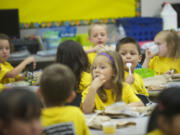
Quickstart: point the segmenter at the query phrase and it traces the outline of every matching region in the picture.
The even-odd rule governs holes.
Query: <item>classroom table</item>
[[[134,118],[136,117],[132,118],[134,117],[128,118],[121,118],[121,120],[131,121],[136,122],[136,125],[134,126],[130,126],[122,128],[118,128],[116,131],[116,135],[144,135],[146,134],[146,130],[149,118],[149,116],[145,116],[143,117],[138,117]],[[90,129],[91,134],[94,135],[104,135],[103,131],[102,130]]]

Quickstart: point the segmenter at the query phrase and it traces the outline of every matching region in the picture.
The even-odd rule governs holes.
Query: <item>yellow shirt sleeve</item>
[[[81,76],[81,80],[79,85],[79,89],[77,91],[78,93],[82,93],[90,84],[92,80],[91,74],[86,72],[83,72]]]
[[[158,129],[152,131],[148,133],[146,134],[148,135],[165,135],[163,132]]]
[[[19,75],[15,78],[4,78],[7,73],[8,72],[14,69],[14,68],[10,63],[6,62],[5,63],[1,64],[3,63],[0,64],[1,66],[0,79],[0,83],[4,84],[9,83],[17,81],[16,80],[19,76]]]
[[[93,62],[97,54],[98,53],[88,53],[88,57],[90,65],[92,65]]]
[[[130,103],[137,102],[141,102],[141,101],[135,94],[132,87],[128,84],[127,83],[123,83],[122,98],[123,101],[128,104]]]
[[[149,68],[154,70],[156,75],[158,75],[166,73],[171,70],[174,69],[174,73],[180,73],[180,58],[176,58],[162,57],[156,56],[151,59],[149,64],[148,67]]]

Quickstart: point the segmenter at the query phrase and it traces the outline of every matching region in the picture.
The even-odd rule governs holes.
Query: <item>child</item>
[[[149,68],[154,70],[156,75],[158,75],[166,73],[172,73],[172,72],[176,73],[180,73],[180,41],[177,32],[173,30],[163,30],[156,35],[154,39],[155,44],[158,46],[159,50],[160,51],[156,54],[152,55],[149,49],[146,49],[146,56],[143,65],[144,68]]]
[[[125,72],[125,81],[132,86],[134,91],[138,96],[145,104],[149,103],[149,100],[145,97],[142,95],[148,96],[150,96],[149,95],[144,85],[143,78],[142,80],[141,76],[134,72],[135,67],[137,66],[141,59],[142,58],[139,45],[138,44],[135,39],[134,39],[130,37],[126,37],[118,41],[116,46],[116,50],[121,56],[123,60]],[[131,70],[132,74],[128,72],[130,71],[129,70],[126,64],[128,63],[131,63]]]
[[[123,83],[124,76],[123,63],[121,56],[117,53],[113,51],[106,51],[98,54],[95,58],[92,67],[92,74],[93,80],[91,84],[82,94],[82,109],[84,113],[90,113],[94,111],[94,109],[99,110],[103,110],[105,107],[114,103],[117,101],[121,101],[121,100],[127,103],[127,104],[136,105],[143,105],[143,104],[138,97],[134,94],[132,89],[127,83]]]
[[[14,69],[13,66],[9,63],[7,61],[8,57],[9,57],[12,46],[10,40],[8,36],[4,34],[0,34],[0,65],[1,69],[0,76],[0,83],[4,84],[9,83],[20,80],[22,80],[25,78],[22,76],[20,77],[19,73],[21,73],[26,66],[27,65],[31,63],[33,63],[34,69],[36,65],[34,57],[31,57],[31,56],[27,58],[23,61],[17,66]]]
[[[4,89],[0,94],[0,135],[41,135],[42,133],[42,127],[40,121],[41,106],[39,98],[37,97],[35,93],[32,92],[28,89],[23,87],[13,87],[15,88],[7,89],[8,90]]]
[[[176,87],[171,87],[173,88],[168,88],[162,91],[159,96],[158,99],[158,104],[154,111],[152,113],[149,122],[147,131],[148,133],[148,135],[180,135],[180,88]]]
[[[42,111],[41,119],[42,123],[45,128],[44,132],[45,132],[46,135],[50,135],[53,133],[51,132],[58,134],[65,134],[70,133],[68,134],[85,135],[90,135],[89,129],[88,128],[86,124],[84,116],[80,109],[74,106],[65,106],[65,104],[72,101],[75,96],[74,88],[75,82],[75,77],[73,73],[68,67],[61,64],[52,64],[44,69],[40,81],[40,87],[39,91],[42,98],[43,103],[45,104],[45,108]]]
[[[86,52],[85,52],[80,44],[72,40],[68,40],[63,42],[58,46],[56,57],[56,62],[59,63],[67,65],[73,72],[75,74],[76,78],[76,82],[74,90],[76,91],[76,98],[72,101],[71,105],[73,105],[80,106],[81,100],[81,94],[84,89],[90,85],[92,79],[90,73],[88,73],[89,71],[89,65],[88,58]]]
[[[89,38],[88,36],[89,41],[93,44],[93,48],[85,51],[88,53],[88,57],[91,64],[92,64],[92,63],[94,59],[97,54],[98,50],[103,49],[106,44],[108,40],[108,35],[107,28],[105,24],[100,24],[96,23],[98,24],[93,24],[89,27],[88,34]]]

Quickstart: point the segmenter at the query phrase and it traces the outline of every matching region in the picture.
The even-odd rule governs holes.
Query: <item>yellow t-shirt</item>
[[[86,72],[82,72],[81,78],[79,86],[79,89],[77,91],[78,93],[82,93],[82,91],[86,89],[90,84],[92,80],[91,74]]]
[[[112,89],[105,89],[106,94],[107,96],[107,100],[108,98],[107,102],[103,102],[100,98],[98,94],[96,94],[95,101],[95,109],[97,110],[101,110],[106,109],[104,108],[116,102],[116,98],[117,97],[113,96]],[[134,93],[131,86],[129,84],[125,83],[123,83],[122,96],[122,101],[123,101],[128,104],[129,103],[136,102],[140,102],[140,100]],[[83,103],[85,99],[87,94],[88,94],[89,88],[89,86],[84,92],[83,90],[82,97],[82,103]]]
[[[135,80],[133,84],[129,85],[133,88],[135,94],[142,94],[148,96],[149,96],[149,95],[145,87],[144,82],[140,75],[136,74],[138,73],[133,73],[133,76]],[[127,77],[128,76],[128,72],[125,71],[125,81]]]
[[[172,69],[176,70],[175,71],[175,73],[180,73],[180,58],[173,58],[163,57],[155,56],[155,57],[151,59],[149,64],[148,67],[149,68],[154,70],[156,75],[164,74],[165,73],[171,70]]]
[[[16,80],[19,76],[19,75],[15,78],[5,78],[5,76],[7,73],[8,72],[14,69],[12,65],[10,63],[6,62],[4,63],[0,63],[1,68],[0,75],[0,83],[4,84],[9,83],[17,81]]]
[[[148,133],[146,134],[148,135],[165,135],[161,130],[157,129],[152,131]]]
[[[94,60],[97,55],[97,53],[88,53],[88,56],[89,62],[92,66],[92,64]]]
[[[49,132],[53,131],[58,133],[61,134],[57,131],[64,130],[60,132],[63,133],[69,132],[73,133],[77,135],[90,135],[90,132],[88,127],[87,127],[85,119],[83,114],[79,108],[72,106],[64,106],[60,107],[56,107],[46,108],[42,110],[41,118],[41,122],[44,128],[45,128],[45,132]]]

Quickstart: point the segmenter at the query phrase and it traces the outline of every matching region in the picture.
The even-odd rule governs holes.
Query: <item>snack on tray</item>
[[[143,79],[144,80],[144,84],[147,89],[148,87],[148,90],[161,90],[165,88],[167,83],[172,81],[171,75],[167,74],[162,74],[164,75],[156,75],[156,76]]]
[[[133,125],[136,125],[136,123],[132,121],[118,120],[112,120],[110,117],[106,116],[102,116],[98,115],[95,117],[94,118],[89,124],[88,122],[88,127],[96,129],[102,130],[103,126],[103,123],[106,122],[112,122],[116,124],[116,128],[120,128]],[[89,116],[87,117],[86,115],[86,121],[92,117],[94,116],[89,117]]]
[[[148,105],[150,106],[134,107],[130,107],[126,104],[123,102],[119,102],[115,103],[105,108],[105,110],[101,113],[99,114],[108,116],[112,118],[132,117],[145,116],[150,114],[152,111],[154,107],[154,104]]]
[[[180,81],[180,74],[173,74],[172,76],[172,80],[175,81]]]

